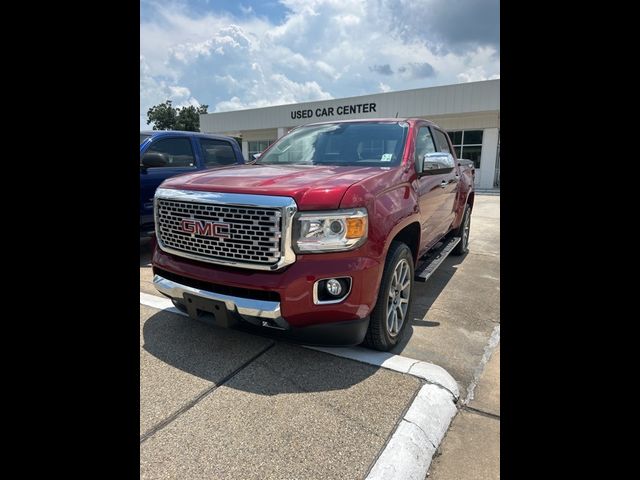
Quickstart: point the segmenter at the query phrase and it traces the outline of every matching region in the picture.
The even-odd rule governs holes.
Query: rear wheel
[[[414,265],[412,252],[407,245],[401,242],[395,241],[390,246],[386,261],[376,304],[371,314],[368,330],[363,344],[379,351],[388,351],[398,344],[403,335],[409,320],[409,314],[411,303],[414,278]]]
[[[463,255],[469,251],[468,246],[469,241],[470,225],[470,220],[471,210],[468,204],[465,208],[462,221],[454,236],[457,236],[461,238],[460,242],[456,246],[452,251],[452,255]]]

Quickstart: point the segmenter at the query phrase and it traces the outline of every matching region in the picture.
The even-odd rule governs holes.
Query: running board
[[[461,240],[461,237],[452,237],[447,244],[442,243],[442,246],[429,252],[423,263],[419,265],[414,277],[415,281],[425,282],[435,271]]]

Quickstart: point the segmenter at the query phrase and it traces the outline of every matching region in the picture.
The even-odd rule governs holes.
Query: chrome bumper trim
[[[229,313],[236,313],[243,317],[262,318],[272,320],[277,324],[283,326],[288,324],[282,319],[280,309],[280,302],[267,301],[250,299],[222,294],[199,289],[178,283],[156,274],[153,279],[153,283],[157,290],[170,297],[177,300],[183,300],[183,294],[187,293],[209,299],[224,302]]]

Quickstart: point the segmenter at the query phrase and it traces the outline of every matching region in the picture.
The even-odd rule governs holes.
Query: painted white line
[[[172,302],[167,298],[140,292],[140,304],[161,310],[165,310],[172,313],[176,313],[182,315],[189,316],[175,307],[174,307]]]
[[[424,480],[435,452],[457,411],[451,395],[446,391],[434,385],[426,384],[421,389],[407,412],[366,478],[370,480]]]
[[[437,385],[449,391],[456,400],[459,398],[459,388],[457,383],[453,377],[443,368],[434,364],[406,357],[385,352],[380,352],[367,349],[360,347],[316,347],[306,346],[308,348],[337,356],[354,360],[422,378],[429,383]]]

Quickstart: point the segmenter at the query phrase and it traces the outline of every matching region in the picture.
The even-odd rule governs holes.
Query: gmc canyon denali
[[[156,243],[152,260],[155,288],[172,299],[174,305],[194,318],[212,318],[216,325],[230,327],[244,321],[259,327],[286,331],[287,336],[315,344],[346,345],[363,344],[387,352],[399,342],[409,322],[414,280],[425,280],[449,253],[460,255],[467,252],[471,212],[474,204],[474,169],[466,163],[457,160],[448,135],[434,123],[419,118],[340,121],[310,124],[293,129],[263,152],[254,164],[240,165],[173,177],[162,183],[155,196]]]

